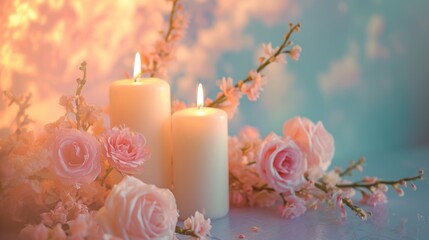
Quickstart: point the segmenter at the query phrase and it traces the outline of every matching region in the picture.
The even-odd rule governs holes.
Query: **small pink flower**
[[[194,216],[192,216],[188,218],[184,221],[184,227],[193,231],[199,238],[200,239],[206,239],[206,238],[210,233],[211,228],[212,228],[210,219],[204,219],[204,215],[197,211],[196,211]]]
[[[273,49],[271,43],[267,43],[269,44],[262,44],[263,55],[265,55],[259,59],[263,60],[262,59],[265,61],[265,59],[269,59],[270,62],[283,63],[287,63],[284,52],[280,54],[276,57],[274,57],[274,55],[277,51],[279,48],[277,47]]]
[[[332,194],[331,199],[335,206],[340,209],[341,218],[344,219],[347,217],[347,213],[343,202],[343,192],[341,191],[337,191]]]
[[[125,176],[119,184],[114,186],[111,192],[107,197],[104,206],[97,212],[97,218],[105,233],[126,239],[173,239],[178,216],[177,208],[174,196],[169,189],[160,189],[153,185],[146,184],[138,179],[131,176]]]
[[[234,87],[233,83],[233,79],[229,77],[227,78],[223,77],[220,81],[220,85],[219,87],[221,91],[221,93],[219,93],[218,97],[222,94],[224,94],[226,98],[226,102],[225,100],[219,107],[227,112],[229,120],[230,118],[231,120],[237,110],[242,94],[239,90],[238,88]]]
[[[295,45],[290,51],[290,58],[295,61],[298,61],[300,57],[300,52],[301,54],[302,49],[299,45]]]
[[[306,170],[306,162],[304,156],[298,146],[290,138],[283,139],[271,132],[266,138],[262,144],[256,164],[256,168],[261,178],[267,181],[269,185],[273,187],[279,193],[295,190],[293,189],[304,182],[304,173]]]
[[[266,84],[266,77],[265,77],[258,73],[254,70],[253,70],[249,72],[250,79],[253,81],[244,84],[241,88],[242,92],[247,95],[247,96],[250,101],[256,101],[259,97],[263,89],[262,87]]]
[[[287,219],[292,219],[297,217],[300,216],[306,212],[305,202],[304,200],[293,195],[289,195],[291,196],[286,197],[286,205],[283,205],[280,207],[281,217]]]
[[[48,237],[49,229],[41,223],[37,225],[28,225],[24,228],[21,230],[19,235],[20,239],[37,240],[44,239],[48,239]]]
[[[101,139],[103,146],[103,154],[107,159],[111,165],[119,171],[124,173],[131,174],[135,174],[139,173],[143,170],[144,166],[144,162],[150,158],[150,152],[146,145],[146,140],[143,135],[133,132],[128,128],[114,128],[106,131],[103,135]]]
[[[363,193],[362,198],[360,202],[361,204],[365,204],[371,206],[375,206],[379,203],[387,203],[387,198],[384,192],[379,190],[369,194]]]
[[[283,135],[292,138],[298,145],[304,153],[305,153],[309,169],[315,168],[319,168],[326,171],[330,165],[334,155],[334,139],[332,135],[326,130],[321,122],[315,124],[310,120],[306,118],[294,117],[285,123],[283,127]]]
[[[88,184],[94,181],[101,171],[100,150],[100,145],[94,137],[85,132],[75,129],[63,128],[57,130],[53,135],[53,137],[48,141],[49,147],[49,155],[52,170],[63,183],[70,184]]]

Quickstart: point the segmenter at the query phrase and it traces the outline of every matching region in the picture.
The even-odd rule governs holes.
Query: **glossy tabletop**
[[[226,217],[212,221],[212,236],[218,239],[239,239],[239,235],[243,234],[248,239],[360,239],[429,239],[429,180],[426,176],[424,180],[416,182],[417,188],[416,193],[409,187],[405,189],[405,197],[398,197],[394,191],[390,189],[388,193],[388,203],[365,208],[374,214],[366,221],[361,220],[349,210],[347,219],[341,220],[338,211],[331,207],[323,207],[316,211],[308,211],[302,216],[292,220],[281,219],[275,208],[232,208]],[[402,177],[415,175],[418,169],[423,169],[427,175],[429,171],[429,148],[420,148],[397,151],[379,155],[367,156],[363,174],[353,177],[356,179],[364,175],[377,176],[386,180],[392,179],[396,180]],[[252,231],[252,226],[261,229],[257,232]],[[355,196],[359,200],[360,194]]]

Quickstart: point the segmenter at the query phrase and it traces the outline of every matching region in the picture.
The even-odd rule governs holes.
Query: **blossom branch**
[[[77,129],[79,129],[81,128],[80,109],[80,102],[79,97],[81,94],[83,88],[86,83],[86,61],[82,62],[79,68],[83,73],[83,77],[81,78],[76,79],[77,85],[77,87],[75,95],[78,96],[75,101],[76,107],[76,119]],[[88,127],[89,126],[85,126],[84,129],[86,131]]]
[[[361,219],[366,220],[367,218],[367,211],[366,213],[363,209],[356,205],[354,205],[351,199],[346,197],[340,197],[341,203],[341,204],[345,204],[348,207],[354,212],[357,213],[355,214],[361,218]],[[319,182],[315,182],[314,185],[317,188],[328,194],[331,193],[330,189],[328,189],[327,185],[324,183]]]
[[[154,49],[153,50],[142,55],[142,67],[141,74],[147,74],[151,77],[161,76],[165,75],[165,63],[174,59],[174,42],[180,40],[183,36],[185,30],[187,26],[187,18],[183,12],[183,7],[179,0],[172,0],[172,5],[169,16],[168,24],[168,28],[164,36],[164,33],[161,39],[157,40],[154,45]]]
[[[369,190],[370,190],[374,187],[376,187],[381,184],[396,186],[400,184],[403,185],[407,182],[418,180],[422,180],[424,175],[424,171],[423,170],[419,170],[418,175],[411,177],[407,177],[399,179],[400,180],[392,181],[376,180],[372,182],[366,183],[365,184],[365,180],[363,180],[349,184],[337,184],[336,187],[341,188],[365,188]]]
[[[292,25],[293,24],[289,25],[291,26],[289,31],[285,36],[283,41],[281,45],[273,55],[266,59],[260,64],[256,70],[257,73],[259,73],[267,67],[270,63],[274,62],[277,57],[281,54],[282,54],[285,47],[290,43],[289,40],[291,36],[295,31],[299,31],[300,27],[300,24]],[[208,107],[218,107],[224,102],[227,100],[225,93],[221,93],[215,100],[209,104],[208,103]],[[253,78],[249,75],[243,80],[238,81],[233,87],[240,90],[243,85],[244,84],[253,80]]]
[[[362,170],[362,166],[365,160],[362,156],[356,163],[352,161],[348,167],[344,171],[339,173],[339,176],[342,177],[347,175],[350,176],[352,175],[352,171],[355,169],[358,169],[356,170],[360,171]]]
[[[29,116],[26,112],[26,111],[30,106],[31,93],[30,93],[24,97],[24,96],[19,97],[15,97],[11,92],[5,91],[3,93],[9,100],[9,106],[13,105],[11,104],[16,104],[18,107],[18,111],[15,117],[15,121],[16,127],[15,134],[18,141],[20,136],[20,135],[24,130],[25,127],[32,122],[33,122],[29,117]]]

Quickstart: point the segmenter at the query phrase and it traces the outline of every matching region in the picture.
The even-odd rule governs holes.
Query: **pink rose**
[[[121,172],[129,174],[135,174],[139,173],[143,170],[144,166],[144,162],[150,158],[150,152],[146,145],[146,140],[143,135],[130,131],[129,128],[115,128],[106,131],[103,135],[101,139],[103,146],[102,150],[103,154],[107,159],[111,165]]]
[[[321,122],[318,122],[315,124],[310,120],[306,118],[294,117],[285,123],[283,127],[283,135],[292,138],[299,146],[306,156],[307,161],[309,169],[318,168],[323,169],[321,170],[326,171],[330,165],[334,154],[334,139],[332,135],[328,132],[326,130]]]
[[[282,218],[291,219],[295,218],[305,213],[306,209],[304,200],[293,195],[289,195],[291,196],[286,197],[286,205],[282,205],[280,208],[281,216]]]
[[[185,229],[189,229],[193,231],[193,233],[199,237],[199,239],[206,239],[207,235],[211,234],[210,233],[211,228],[212,228],[210,219],[204,219],[204,215],[197,211],[196,211],[194,216],[192,216],[188,218],[184,221],[184,225]]]
[[[94,181],[101,171],[100,150],[100,144],[96,139],[87,133],[76,129],[67,128],[57,129],[52,138],[48,142],[49,146],[49,154],[51,162],[51,166],[53,171],[62,182],[68,184],[88,184]]]
[[[153,185],[146,184],[134,177],[130,176],[126,176],[119,184],[114,186],[111,192],[106,199],[104,207],[101,208],[97,214],[97,218],[105,233],[126,239],[173,239],[178,216],[177,208],[174,196],[169,189],[160,189]]]
[[[291,191],[305,181],[304,176],[306,169],[306,162],[302,153],[298,146],[289,138],[284,139],[271,132],[266,138],[262,144],[256,164],[256,168],[261,178],[267,181],[269,185],[273,187],[279,193]]]

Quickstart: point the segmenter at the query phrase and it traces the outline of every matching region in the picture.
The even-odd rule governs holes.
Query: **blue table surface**
[[[338,211],[329,206],[313,211],[308,211],[302,216],[292,220],[281,219],[275,208],[232,208],[226,217],[212,221],[212,228],[211,235],[219,239],[238,239],[239,234],[244,234],[247,239],[367,239],[375,240],[380,239],[429,239],[429,178],[425,176],[424,180],[416,182],[417,191],[412,191],[410,187],[406,188],[404,197],[398,197],[392,188],[388,194],[388,203],[366,208],[374,214],[366,221],[362,221],[349,210],[346,220],[341,220]],[[423,169],[429,175],[429,147],[424,148],[410,149],[371,156],[367,156],[363,174],[354,178],[361,177],[365,175],[376,176],[386,180],[394,180],[408,176],[414,176],[418,169]],[[254,232],[250,229],[254,226],[259,227],[259,232]],[[359,200],[360,194],[355,196]],[[187,239],[182,237],[178,239]]]

